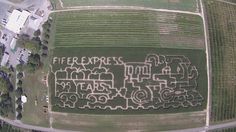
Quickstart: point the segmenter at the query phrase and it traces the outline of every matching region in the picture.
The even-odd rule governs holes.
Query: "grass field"
[[[47,106],[48,104],[46,101],[47,89],[46,85],[42,83],[43,76],[45,76],[46,75],[43,70],[40,70],[33,74],[26,73],[26,75],[24,79],[23,80],[23,85],[24,93],[26,94],[28,102],[24,104],[23,109],[22,116],[23,114],[22,121],[23,123],[29,124],[47,127],[49,127],[49,119],[47,111],[45,114],[44,111],[43,106]]]
[[[53,114],[54,119],[53,122],[53,127],[55,128],[64,129],[62,128],[67,128],[71,130],[77,130],[89,132],[99,131],[106,132],[111,132],[141,131],[150,132],[159,131],[163,131],[181,129],[187,128],[204,126],[205,124],[205,112],[192,112],[188,113],[169,114],[141,115],[122,115],[118,116],[106,115],[105,116],[99,115],[90,115],[68,114],[62,114],[64,115],[57,113]]]
[[[197,4],[196,0],[85,0],[87,1],[81,0],[62,0],[64,7],[79,6],[137,6],[155,8],[170,9],[181,10],[192,11],[196,11],[197,9]]]
[[[229,4],[215,1],[211,0],[207,0],[205,3],[207,11],[207,15],[208,21],[211,52],[212,64],[212,107],[211,120],[213,123],[217,122],[230,120],[235,119],[236,115],[236,74],[235,68],[236,66],[236,44],[235,46],[236,38],[236,6]]]
[[[124,47],[146,47],[169,48],[194,49],[205,49],[204,42],[202,20],[200,16],[182,14],[170,13],[159,12],[143,11],[135,11],[97,10],[92,10],[94,11],[67,12],[54,14],[53,16],[55,20],[56,27],[55,44],[56,47]]]

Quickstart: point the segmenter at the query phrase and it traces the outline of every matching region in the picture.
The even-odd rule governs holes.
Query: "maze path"
[[[64,108],[66,107],[84,109],[84,108],[95,109],[108,109],[115,110],[120,109],[124,110],[131,109],[147,109],[152,108],[154,109],[165,108],[190,107],[202,105],[203,97],[197,90],[197,80],[199,76],[197,68],[193,66],[188,58],[184,56],[173,56],[152,54],[148,54],[143,62],[125,62],[122,57],[93,57],[85,58],[71,58],[61,57],[63,58],[54,57],[53,64],[58,63],[58,64],[66,61],[67,66],[58,70],[52,71],[55,83],[55,95],[59,100],[55,105]]]

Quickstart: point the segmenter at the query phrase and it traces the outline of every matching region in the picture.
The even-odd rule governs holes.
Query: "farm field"
[[[96,130],[109,131],[119,128],[124,131],[133,130],[155,131],[186,128],[201,126],[205,124],[206,116],[207,88],[206,59],[203,27],[203,23],[201,17],[197,15],[193,15],[161,12],[130,10],[86,10],[82,11],[72,11],[56,13],[51,14],[53,20],[52,31],[50,37],[53,44],[53,54],[50,67],[51,71],[49,77],[50,95],[53,121],[52,128],[68,128],[72,130],[92,131]],[[176,120],[181,120],[183,121],[176,124]],[[175,123],[172,127],[166,126]],[[165,115],[161,115],[157,113],[165,113]]]
[[[235,3],[236,5],[236,1],[234,0],[226,0],[224,1]]]
[[[91,115],[75,114],[71,114],[53,113],[53,128],[64,129],[62,128],[67,128],[71,130],[83,131],[90,132],[99,131],[108,132],[113,131],[111,132],[138,131],[145,131],[149,132],[158,131],[163,131],[181,129],[187,128],[204,126],[205,124],[205,112],[185,112],[187,113],[167,114],[161,114],[139,115],[118,115],[120,116],[114,115]]]
[[[217,123],[223,121],[227,121],[232,120],[236,118],[236,77],[236,73],[235,69],[236,65],[236,44],[235,46],[236,38],[236,6],[222,2],[219,2],[211,0],[206,0],[205,2],[207,14],[209,33],[211,51],[212,71],[212,104],[211,123]]]
[[[207,92],[206,65],[205,52],[200,50],[187,50],[167,49],[145,48],[71,48],[63,48],[55,48],[52,69],[52,73],[49,82],[51,82],[52,110],[60,112],[88,113],[107,114],[111,113],[120,114],[143,114],[194,111],[200,111],[205,109],[206,105]]]
[[[232,128],[226,128],[219,130],[213,130],[207,132],[235,132],[236,131],[236,127]]]
[[[158,0],[85,0],[87,1],[81,0],[62,0],[64,7],[81,6],[137,6],[155,8],[167,9],[180,10],[193,11],[194,13],[197,9],[197,4],[196,0]]]
[[[123,47],[145,47],[168,48],[193,49],[205,49],[203,31],[202,20],[200,16],[184,14],[168,13],[161,12],[143,11],[138,11],[124,10],[120,11],[116,10],[93,10],[91,11],[79,11],[59,13],[55,13],[52,15],[55,21],[56,31],[55,38],[55,47]]]

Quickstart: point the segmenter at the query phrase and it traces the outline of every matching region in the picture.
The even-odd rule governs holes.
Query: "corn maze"
[[[191,111],[201,111],[206,108],[207,89],[206,60],[202,20],[200,16],[195,15],[161,12],[132,10],[86,10],[82,11],[74,11],[51,14],[54,22],[53,27],[56,33],[52,35],[54,44],[53,55],[51,62],[51,72],[49,76],[52,110],[62,112],[102,114],[121,114],[168,113]]]
[[[86,56],[82,53],[78,56],[55,56],[52,61],[51,72],[51,78],[53,90],[53,95],[56,100],[54,104],[57,108],[74,109],[95,109],[115,111],[118,110],[141,110],[150,109],[154,110],[196,107],[202,107],[205,98],[198,86],[199,75],[198,68],[192,64],[188,57],[184,55],[165,55],[156,53],[148,54],[137,59],[138,61],[131,60],[125,55],[121,55],[117,56],[105,54],[102,56]],[[100,54],[105,53],[97,51]]]

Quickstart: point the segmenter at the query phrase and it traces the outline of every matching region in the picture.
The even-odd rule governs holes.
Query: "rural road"
[[[2,120],[7,123],[13,126],[14,126],[25,129],[32,129],[45,132],[74,132],[76,131],[65,130],[59,129],[49,128],[36,126],[25,124],[22,123],[16,120],[11,120],[4,118],[0,117],[0,120]],[[236,121],[233,122],[225,123],[215,125],[211,125],[208,127],[202,127],[187,129],[178,130],[168,131],[171,132],[194,132],[205,131],[219,129],[227,128],[231,128],[236,126]],[[77,130],[76,132],[79,132]]]
[[[161,9],[148,8],[144,7],[130,6],[77,6],[73,7],[69,7],[64,9],[56,10],[51,11],[52,13],[57,12],[73,11],[86,10],[100,10],[98,9],[103,10],[104,8],[104,10],[108,9],[107,10],[111,9],[116,10],[116,9],[123,10],[142,10],[157,11],[164,12],[181,13],[195,15],[197,15],[202,16],[200,15],[202,14],[188,11],[175,10]]]
[[[208,33],[207,21],[206,20],[205,9],[203,5],[203,0],[200,0],[201,14],[201,16],[203,20],[204,33],[206,52],[207,68],[207,72],[208,88],[207,104],[206,113],[206,126],[207,128],[210,124],[210,120],[211,108],[211,97],[212,99],[211,88],[212,88],[211,81],[212,76],[211,63],[210,44],[207,42],[209,42],[208,39],[209,38]]]

